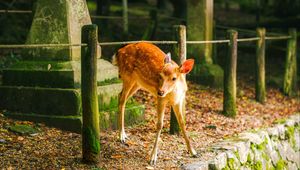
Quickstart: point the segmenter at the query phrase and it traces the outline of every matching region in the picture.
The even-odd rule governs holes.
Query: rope
[[[32,11],[28,10],[0,10],[0,13],[32,13]]]
[[[72,47],[79,46],[87,46],[87,44],[27,44],[21,45],[23,44],[17,45],[11,44],[13,45],[0,45],[0,48],[29,48],[48,47],[67,47],[74,46]],[[126,41],[122,42],[106,42],[98,43],[98,45],[103,46],[122,45],[124,45],[134,43],[146,42],[156,44],[177,44],[177,41]],[[231,41],[227,40],[213,40],[209,41],[186,41],[186,44],[205,44],[209,43],[213,44],[220,43],[228,43]],[[290,36],[278,36],[276,37],[265,37],[266,40],[278,40],[289,39],[292,37]],[[260,39],[259,37],[254,37],[250,38],[245,38],[237,39],[238,42],[243,42],[256,41]]]
[[[260,39],[259,37],[255,37],[251,38],[245,38],[237,39],[237,42],[245,42],[256,41]]]
[[[209,41],[186,41],[186,44],[203,44],[212,43],[210,44],[219,43],[229,43],[229,40],[211,40]]]
[[[265,37],[266,40],[278,40],[289,39],[292,37],[290,36],[278,36],[276,37]]]
[[[177,44],[177,41],[125,41],[123,42],[107,42],[97,43],[101,46],[105,46],[116,45],[124,45],[133,43],[137,43],[144,42],[156,44]]]
[[[76,47],[81,46],[87,46],[87,44],[27,44],[29,45],[24,44],[20,45],[22,44],[18,45],[0,45],[0,48],[31,48],[46,47],[63,47],[78,46]]]

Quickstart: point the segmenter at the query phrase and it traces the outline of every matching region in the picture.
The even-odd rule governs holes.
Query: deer
[[[140,42],[127,45],[119,49],[113,57],[113,64],[119,67],[119,77],[123,82],[122,90],[119,95],[119,101],[118,105],[119,113],[118,118],[119,138],[122,143],[125,143],[127,138],[124,127],[124,118],[125,106],[127,99],[140,89],[143,89],[149,92],[156,97],[157,103],[157,119],[156,126],[157,130],[156,137],[150,157],[150,164],[155,165],[157,161],[158,146],[159,138],[161,134],[166,105],[170,104],[175,112],[176,118],[186,143],[188,151],[192,156],[196,156],[198,154],[192,146],[187,134],[183,117],[184,113],[184,102],[187,90],[188,90],[185,78],[185,74],[189,73],[192,69],[194,64],[194,59],[187,59],[180,67],[172,60],[170,53],[166,54],[156,46],[150,43],[144,42]]]

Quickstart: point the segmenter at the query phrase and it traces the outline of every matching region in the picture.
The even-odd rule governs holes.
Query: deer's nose
[[[164,95],[164,91],[160,90],[159,89],[158,94],[159,96],[163,96]]]

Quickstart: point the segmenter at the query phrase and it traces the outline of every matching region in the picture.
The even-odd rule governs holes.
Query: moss
[[[227,165],[230,170],[234,170],[235,168],[234,163],[234,159],[233,158],[229,158],[227,162]]]
[[[44,123],[48,126],[59,128],[65,130],[71,131],[77,133],[81,133],[81,124],[82,126],[81,116],[58,116],[48,115],[32,114],[18,113],[4,112],[4,115],[11,118],[21,120],[31,121],[36,122],[40,122]]]
[[[262,170],[263,169],[262,166],[262,162],[261,161],[258,161],[254,164],[253,168],[256,170]]]
[[[71,62],[66,62],[48,61],[20,61],[11,66],[10,69],[19,70],[71,70],[72,68]]]
[[[201,84],[218,88],[222,88],[223,86],[223,77],[224,73],[222,68],[218,65],[212,64],[196,64],[193,69],[191,73],[187,75],[187,78],[200,84]]]
[[[37,113],[42,114],[66,116],[69,115],[80,115],[81,111],[81,99],[79,90],[70,89],[52,88],[44,88],[26,87],[2,86],[0,86],[0,108],[1,108],[13,111],[20,111],[24,113]]]
[[[285,132],[285,135],[287,139],[288,139],[290,144],[294,147],[296,146],[296,142],[294,134],[295,130],[295,127],[293,126],[291,126],[287,128]]]
[[[36,133],[39,131],[33,127],[29,125],[16,124],[16,125],[9,126],[8,129],[11,131],[21,134],[31,134]]]
[[[93,128],[89,127],[87,127],[83,129],[83,136],[82,134],[83,140],[83,145],[85,148],[86,149],[94,154],[99,154],[100,152],[100,143],[96,133],[98,133],[93,130]]]
[[[280,159],[277,163],[275,167],[275,170],[284,170],[286,167],[286,162],[282,159]]]
[[[251,143],[250,147],[252,151],[255,151],[256,149],[256,145],[252,143]]]
[[[286,121],[286,119],[278,119],[274,121],[273,124],[284,124]]]
[[[98,82],[97,83],[98,86],[103,86],[117,83],[121,83],[122,81],[118,78],[113,78],[111,79],[105,79],[104,81]]]

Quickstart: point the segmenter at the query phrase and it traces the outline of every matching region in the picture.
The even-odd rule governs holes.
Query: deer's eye
[[[175,81],[176,79],[176,77],[174,77],[173,76],[172,81]]]

